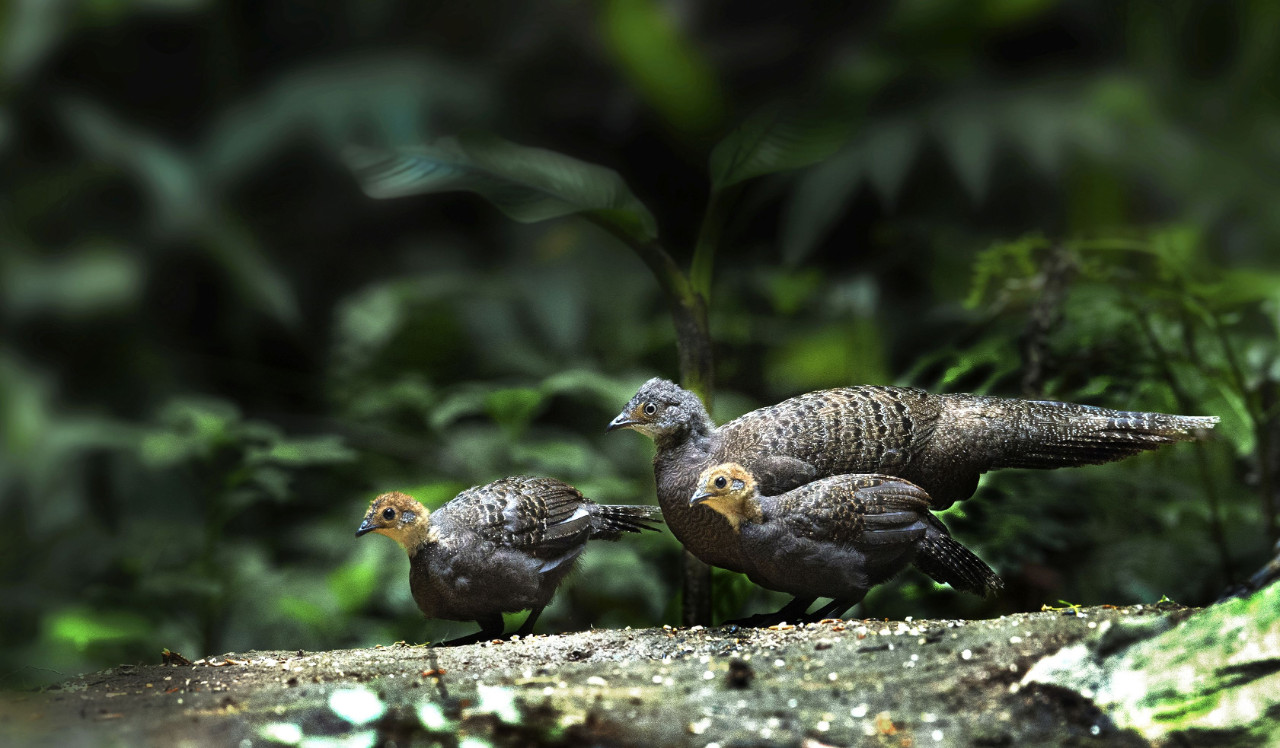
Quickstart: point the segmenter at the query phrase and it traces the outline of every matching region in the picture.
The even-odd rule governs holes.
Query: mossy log
[[[399,644],[359,650],[227,653],[185,664],[124,666],[71,679],[51,689],[0,696],[0,744],[233,745],[432,745],[754,745],[995,746],[1040,745],[1149,746],[1136,721],[1118,716],[1115,700],[1099,708],[1079,690],[1023,677],[1037,662],[1083,644],[1106,666],[1114,658],[1148,657],[1151,662],[1204,663],[1223,687],[1275,684],[1271,676],[1254,677],[1253,663],[1275,658],[1275,630],[1253,618],[1273,597],[1221,606],[1232,622],[1226,638],[1204,623],[1220,609],[1200,613],[1175,605],[1073,608],[1013,615],[991,620],[847,621],[759,630],[728,627],[589,631],[451,648],[432,648]],[[1125,635],[1168,631],[1132,644]]]
[[[1121,728],[1135,730],[1152,741],[1223,746],[1280,746],[1280,584],[1272,584],[1248,597],[1233,599],[1208,608],[1171,627],[1168,619],[1106,622],[1094,637],[1066,648],[1034,666],[1022,682],[1058,685],[1076,692],[1103,710]]]

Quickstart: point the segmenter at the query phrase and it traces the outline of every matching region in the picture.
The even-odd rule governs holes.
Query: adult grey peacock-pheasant
[[[810,392],[749,413],[716,428],[699,397],[669,381],[655,377],[644,384],[609,426],[609,430],[629,427],[652,438],[657,446],[654,463],[658,499],[666,523],[678,540],[703,562],[737,571],[745,570],[725,516],[705,507],[688,505],[700,473],[712,465],[736,461],[753,474],[761,495],[776,495],[819,478],[841,474],[878,473],[906,479],[928,492],[936,511],[972,495],[982,472],[999,468],[1053,468],[1110,462],[1173,442],[1189,440],[1218,421],[1217,417],[1197,417],[1122,411],[1082,405],[957,394],[937,395],[913,388],[858,386]]]
[[[912,564],[938,582],[981,595],[996,591],[1003,586],[998,576],[974,554],[952,538],[944,525],[930,512],[930,496],[915,484],[890,476],[874,474],[839,475],[819,479],[776,496],[761,496],[751,473],[735,462],[710,467],[697,479],[697,490],[687,502],[691,507],[707,507],[725,518],[731,529],[730,535],[748,578],[763,587],[792,594],[796,598],[776,614],[748,619],[757,624],[841,616],[864,597],[868,590]],[[807,607],[818,597],[834,599],[829,605],[806,617]]]
[[[410,560],[410,586],[415,603],[428,618],[478,622],[480,632],[444,643],[448,645],[466,644],[502,636],[504,612],[531,611],[517,633],[529,634],[536,620],[590,539],[617,540],[622,533],[658,529],[651,524],[661,522],[657,506],[597,505],[568,484],[547,477],[509,477],[465,490],[432,513],[408,495],[392,491],[374,499],[355,536],[376,532],[392,538],[407,552]]]

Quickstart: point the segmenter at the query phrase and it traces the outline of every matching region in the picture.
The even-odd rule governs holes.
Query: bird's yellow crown
[[[399,492],[388,492],[375,498],[356,533],[357,537],[371,532],[382,534],[394,540],[412,557],[421,546],[433,541],[433,534],[429,519],[429,511],[420,503],[406,494]]]
[[[763,517],[756,495],[756,483],[750,471],[736,463],[725,463],[710,467],[702,473],[697,482],[697,490],[690,500],[690,505],[703,505],[725,516],[736,532],[744,521],[759,522]]]

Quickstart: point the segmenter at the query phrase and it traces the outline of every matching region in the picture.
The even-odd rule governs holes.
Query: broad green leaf
[[[901,188],[915,160],[920,139],[920,130],[915,122],[904,118],[886,122],[866,133],[862,145],[868,178],[886,204],[892,206],[896,201]]]
[[[606,40],[626,75],[642,97],[676,129],[691,133],[705,132],[715,127],[723,114],[723,95],[715,72],[695,45],[685,37],[665,11],[664,6],[652,0],[604,0],[600,19]]]
[[[402,144],[422,142],[440,122],[471,123],[483,119],[490,105],[486,97],[487,84],[469,71],[419,54],[393,52],[326,62],[283,74],[258,94],[240,101],[216,119],[199,155],[201,167],[213,185],[227,185],[304,138],[318,141],[329,147],[339,147],[356,134],[372,134],[379,143]]]
[[[849,147],[801,176],[784,209],[780,239],[783,261],[789,265],[797,265],[806,259],[826,237],[854,197],[865,176],[864,155],[860,148]]]
[[[940,142],[959,178],[974,203],[980,203],[986,196],[995,150],[997,120],[988,112],[990,108],[971,95],[963,100],[943,109],[931,124],[935,135]]]
[[[387,151],[353,148],[346,152],[346,159],[367,194],[377,199],[453,191],[469,191],[483,196],[510,217],[520,222],[534,222],[580,213],[639,243],[652,241],[658,234],[652,213],[633,195],[617,172],[552,151],[522,146],[495,138],[463,137],[440,139],[424,146]]]
[[[719,191],[750,178],[811,165],[829,157],[848,141],[853,133],[854,106],[851,101],[816,104],[792,103],[770,105],[751,115],[716,146],[710,155],[710,172],[713,189]]]
[[[1003,129],[1033,167],[1047,176],[1056,177],[1060,172],[1072,140],[1070,114],[1072,103],[1069,96],[1044,96],[1021,90],[1001,104],[999,112],[1003,120]]]

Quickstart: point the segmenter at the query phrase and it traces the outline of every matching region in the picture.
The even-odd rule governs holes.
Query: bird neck
[[[737,515],[739,519],[735,526],[735,530],[739,529],[742,523],[759,524],[763,522],[764,518],[760,503],[756,498],[753,491],[753,495],[747,497],[740,502]]]
[[[397,541],[411,558],[428,545],[439,542],[439,531],[428,520],[419,519],[404,528],[402,532],[395,537]]]
[[[655,438],[655,443],[660,450],[684,447],[691,451],[699,453],[710,453],[713,447],[713,439],[716,428],[700,399],[690,393],[689,402],[685,404],[691,414],[686,424],[667,432],[658,434]]]
[[[720,496],[709,499],[704,503],[710,508],[723,515],[730,524],[735,533],[739,532],[744,523],[753,524],[763,523],[764,516],[759,503],[755,495],[745,497],[735,496]]]

